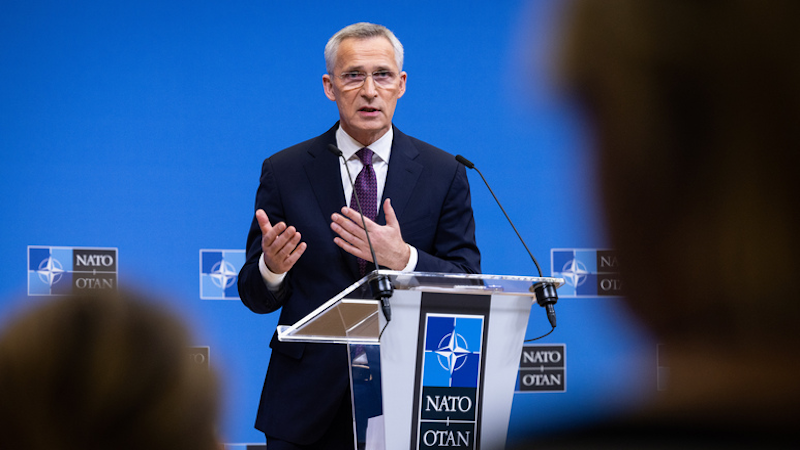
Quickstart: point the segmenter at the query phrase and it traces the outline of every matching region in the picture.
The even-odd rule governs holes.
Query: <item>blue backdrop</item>
[[[117,248],[119,282],[159,293],[192,325],[200,346],[210,346],[212,364],[223,374],[224,398],[223,439],[230,444],[264,441],[252,427],[277,315],[253,315],[237,300],[201,300],[199,252],[203,249],[244,249],[262,160],[274,152],[327,130],[337,118],[336,106],[322,94],[323,44],[341,27],[360,20],[381,23],[393,30],[406,48],[407,94],[399,101],[394,123],[403,131],[475,162],[486,176],[548,276],[552,248],[607,249],[593,181],[591,143],[574,108],[557,94],[552,53],[558,47],[561,1],[274,2],[270,1],[73,1],[3,0],[0,4],[0,165],[2,226],[0,253],[0,325],[13,310],[48,299],[27,294],[29,246]],[[535,430],[590,420],[643,398],[656,390],[656,345],[633,323],[617,298],[562,298],[557,307],[559,328],[541,343],[567,345],[566,392],[516,394],[509,434],[512,442]],[[469,172],[484,273],[535,275],[535,268],[476,173]],[[550,330],[542,308],[533,308],[527,336],[532,338]]]

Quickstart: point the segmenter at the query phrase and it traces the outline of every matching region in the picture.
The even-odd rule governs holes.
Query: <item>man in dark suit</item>
[[[367,228],[380,266],[395,270],[466,273],[480,273],[480,256],[475,241],[475,229],[466,170],[448,153],[403,133],[391,124],[397,100],[405,93],[407,74],[402,71],[403,47],[390,31],[379,25],[360,23],[345,28],[331,38],[325,50],[327,73],[322,77],[326,96],[337,104],[340,121],[322,135],[276,153],[264,161],[255,203],[256,212],[247,241],[247,260],[239,275],[239,292],[243,303],[255,313],[268,313],[281,308],[279,324],[293,324],[374,268],[356,205],[347,203],[353,192],[344,165],[372,180],[374,199],[359,197],[365,210]],[[266,434],[269,450],[298,449],[353,449],[353,428],[346,348],[333,344],[281,343],[274,334],[270,345],[272,352],[255,426]],[[346,164],[327,148],[334,143],[344,154]]]

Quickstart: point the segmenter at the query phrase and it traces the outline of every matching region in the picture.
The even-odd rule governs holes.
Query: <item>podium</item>
[[[354,415],[354,448],[358,450],[418,450],[451,447],[491,450],[504,449],[524,336],[535,295],[532,287],[539,282],[553,283],[557,288],[565,283],[561,278],[381,271],[374,271],[344,290],[294,325],[278,325],[278,338],[282,341],[340,343],[348,346],[351,387]],[[389,276],[394,287],[394,294],[390,299],[392,319],[387,325],[378,301],[363,298],[370,282],[381,275]]]

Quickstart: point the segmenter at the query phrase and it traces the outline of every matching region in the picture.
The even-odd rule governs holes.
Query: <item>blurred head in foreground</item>
[[[619,254],[630,307],[667,347],[670,357],[670,384],[660,407],[688,420],[695,416],[736,427],[751,418],[753,426],[786,423],[800,404],[800,389],[797,385],[800,303],[795,282],[800,245],[800,80],[800,1],[588,0],[576,2],[568,23],[563,64],[568,86],[583,104],[599,155],[599,176],[610,237]]]
[[[216,449],[217,392],[212,374],[192,364],[189,357],[190,340],[183,324],[172,315],[132,295],[105,291],[97,294],[81,294],[47,303],[27,312],[7,325],[0,335],[0,448],[20,450],[35,449]]]

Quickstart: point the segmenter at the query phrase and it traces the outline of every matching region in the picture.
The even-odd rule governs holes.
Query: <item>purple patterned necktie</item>
[[[358,175],[355,181],[355,189],[351,198],[350,207],[358,211],[358,202],[355,197],[357,194],[364,217],[369,219],[375,222],[377,215],[377,185],[376,176],[372,166],[373,151],[366,147],[359,150],[356,154],[359,158],[364,166]],[[358,257],[358,263],[360,276],[363,277],[366,273],[366,267],[368,262]]]

